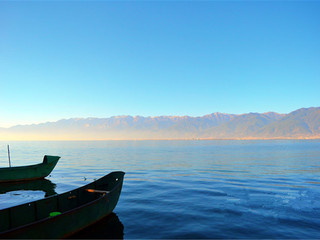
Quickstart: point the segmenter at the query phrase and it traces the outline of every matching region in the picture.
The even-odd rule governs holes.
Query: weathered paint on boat
[[[45,177],[49,175],[56,165],[58,161],[60,158],[59,156],[55,156],[45,155],[42,163],[34,165],[24,166],[12,167],[0,168],[0,182],[9,182],[20,181],[31,180],[40,179]]]
[[[0,211],[0,238],[22,238],[26,239],[35,238],[41,239],[50,238],[65,238],[98,221],[113,211],[118,201],[121,191],[123,182],[124,172],[118,171],[109,174],[89,184],[74,190],[62,194],[56,195],[36,201],[1,210]],[[94,193],[86,191],[86,189],[94,189],[102,191],[108,191],[105,193]],[[51,212],[60,212],[61,214],[50,218]]]

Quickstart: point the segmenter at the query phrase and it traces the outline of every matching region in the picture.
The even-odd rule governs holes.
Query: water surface
[[[62,156],[51,175],[47,178],[54,187],[54,192],[61,193],[86,184],[115,170],[121,170],[126,172],[124,183],[119,202],[114,211],[123,228],[123,237],[128,239],[137,238],[189,238],[282,238],[320,238],[320,140],[234,141],[230,140],[213,141],[95,141],[25,142],[0,142],[0,167],[8,167],[6,144],[10,144],[12,166],[40,163],[45,154]],[[0,209],[43,198],[46,193],[41,190],[16,190],[0,194]]]

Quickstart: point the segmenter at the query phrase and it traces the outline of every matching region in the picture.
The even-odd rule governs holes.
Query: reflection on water
[[[45,193],[45,197],[46,197],[57,194],[55,191],[56,185],[49,180],[47,179],[40,179],[38,180],[28,181],[22,182],[2,183],[0,183],[0,194],[4,194],[8,192],[19,191],[24,191],[22,190],[29,191],[42,191]]]
[[[70,237],[72,239],[123,239],[124,226],[123,225],[116,214],[113,212],[107,216],[96,223],[78,232]]]
[[[23,203],[32,201],[57,194],[55,190],[56,188],[56,184],[47,179],[41,179],[32,181],[5,183],[0,183],[0,205],[1,209],[14,206]],[[44,192],[44,197],[43,195]]]

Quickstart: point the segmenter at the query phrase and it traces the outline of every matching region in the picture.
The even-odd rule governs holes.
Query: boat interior
[[[96,181],[77,189],[60,194],[55,195],[39,200],[9,208],[0,210],[0,232],[2,232],[35,222],[51,217],[52,217],[52,213],[61,214],[68,212],[87,204],[107,194],[110,194],[117,186],[117,184],[121,184],[123,175],[118,172],[113,172],[101,178]]]

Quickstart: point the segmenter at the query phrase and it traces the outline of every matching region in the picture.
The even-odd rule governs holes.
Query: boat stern
[[[42,170],[43,170],[43,173],[44,177],[48,176],[54,168],[59,160],[60,158],[60,156],[57,156],[45,155],[43,161],[42,165],[44,166]]]
[[[62,157],[58,156],[45,155],[43,159],[43,163],[45,164],[54,165],[52,164],[56,165],[58,161],[58,160]]]

